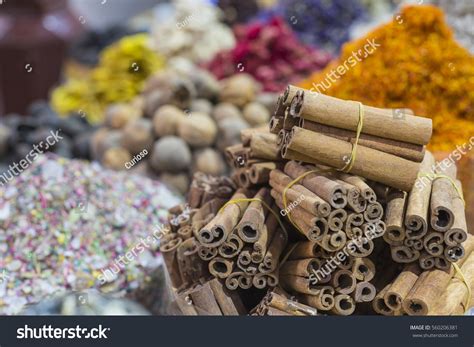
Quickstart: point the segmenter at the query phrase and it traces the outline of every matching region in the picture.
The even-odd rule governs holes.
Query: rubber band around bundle
[[[464,309],[464,313],[466,313],[469,309],[469,304],[471,296],[472,295],[471,288],[465,276],[460,268],[457,264],[453,263],[452,264],[456,272],[456,274],[458,274],[460,278],[465,285],[467,289],[467,302],[464,304],[463,302],[462,305]]]
[[[432,180],[433,181],[437,179],[442,178],[449,180],[449,181],[453,186],[458,194],[459,197],[465,206],[466,205],[464,197],[462,191],[456,183],[452,178],[448,176],[443,174],[425,173],[419,173],[417,178],[421,178],[426,177]]]
[[[344,166],[343,168],[339,169],[338,170],[338,171],[342,171],[348,173],[351,171],[356,159],[357,149],[358,144],[360,136],[362,131],[365,112],[364,111],[364,106],[361,102],[357,102],[359,106],[359,118],[357,128],[355,141],[352,145],[352,148],[349,160]]]

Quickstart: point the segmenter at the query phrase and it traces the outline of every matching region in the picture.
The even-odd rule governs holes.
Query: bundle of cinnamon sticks
[[[454,268],[424,270],[416,263],[405,265],[402,271],[379,292],[373,302],[373,308],[377,313],[385,315],[443,315],[462,314],[474,304],[474,300],[469,295],[469,288],[474,289],[474,237],[469,235],[464,245],[467,256],[457,262],[466,281],[462,279]]]
[[[354,101],[347,101],[317,93],[290,85],[278,99],[276,111],[270,122],[270,131],[278,136],[277,142],[283,158],[325,165],[373,180],[404,191],[410,191],[417,177],[419,167],[424,155],[425,147],[432,135],[432,119],[418,117],[406,112],[400,117],[390,110],[366,106]]]
[[[233,178],[241,188],[255,188],[267,184],[270,171],[276,168],[281,168],[282,164],[282,160],[277,143],[277,136],[269,132],[267,127],[253,128],[241,130],[241,137],[242,143],[227,147],[225,151],[225,155],[228,165],[234,169]]]
[[[420,267],[425,270],[434,268],[448,270],[452,263],[456,262],[466,254],[463,244],[468,236],[461,183],[456,178],[456,168],[454,164],[443,166],[435,162],[433,155],[427,151],[421,165],[419,174],[414,186],[409,194],[395,190],[388,191],[387,198],[387,209],[385,219],[387,226],[387,232],[383,237],[391,246],[393,259],[400,263],[410,263],[418,260]]]

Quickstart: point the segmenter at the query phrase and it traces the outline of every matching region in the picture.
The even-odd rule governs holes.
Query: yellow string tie
[[[295,184],[308,175],[312,173],[315,173],[321,171],[319,170],[312,170],[307,172],[306,172],[298,177],[292,181],[284,188],[282,196],[282,197],[285,213],[288,209],[288,203],[286,195],[288,190],[289,189]],[[291,218],[290,213],[286,213],[286,214],[289,220],[301,233],[305,235],[305,232],[300,229],[299,228],[293,221]]]
[[[472,295],[471,288],[465,276],[460,268],[457,264],[453,263],[452,264],[458,276],[459,274],[460,279],[462,280],[466,287],[468,292],[466,303],[461,303],[464,309],[464,313],[466,313],[469,309],[469,304],[471,296]]]
[[[338,170],[338,171],[342,171],[348,173],[352,170],[354,164],[356,159],[357,149],[358,144],[360,136],[362,131],[365,112],[364,111],[364,106],[361,102],[357,102],[359,106],[359,118],[357,128],[355,142],[352,144],[352,148],[349,160],[345,165],[344,167]]]
[[[277,220],[280,226],[286,234],[288,237],[288,233],[286,229],[280,219],[278,215],[267,203],[262,200],[258,198],[240,198],[236,199],[233,199],[227,202],[219,209],[218,214],[227,206],[231,204],[236,204],[242,202],[259,202],[269,210],[269,212],[273,214]]]
[[[462,190],[460,188],[452,178],[448,176],[443,174],[423,173],[418,173],[418,178],[426,177],[432,180],[433,181],[437,179],[443,178],[448,180],[452,184],[456,191],[459,197],[465,206],[466,205],[463,194]]]

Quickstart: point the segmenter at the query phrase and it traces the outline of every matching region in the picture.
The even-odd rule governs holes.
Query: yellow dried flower
[[[127,36],[104,50],[101,55],[98,66],[81,79],[72,79],[53,91],[51,98],[52,108],[61,115],[65,115],[75,112],[85,115],[91,123],[98,123],[102,121],[105,108],[112,103],[129,101],[141,91],[144,81],[154,72],[164,67],[164,59],[149,47],[149,34],[136,34],[138,35]]]

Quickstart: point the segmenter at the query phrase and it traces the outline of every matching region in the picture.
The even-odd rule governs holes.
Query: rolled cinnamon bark
[[[210,261],[212,258],[216,257],[218,253],[218,249],[216,248],[210,248],[200,245],[198,250],[198,254],[200,258],[206,261]]]
[[[368,282],[372,280],[374,278],[375,274],[375,264],[368,258],[356,258],[353,263],[352,268],[352,272],[356,280]]]
[[[456,192],[453,197],[452,202],[452,211],[454,215],[454,221],[451,229],[446,232],[444,236],[445,241],[448,246],[454,246],[457,244],[464,242],[467,238],[467,228],[465,210],[464,203],[460,196]],[[461,182],[457,179],[456,184],[460,192],[462,192],[462,187]]]
[[[268,273],[272,272],[278,267],[279,259],[288,241],[288,237],[284,231],[278,228],[275,232],[267,251],[261,264],[259,264],[259,271],[263,273]]]
[[[330,179],[322,174],[316,173],[307,174],[300,182],[305,187],[323,199],[335,208],[344,208],[347,204],[347,189],[342,185]],[[290,161],[285,165],[284,172],[293,179],[295,179],[312,170],[299,164],[294,161]]]
[[[245,201],[238,202],[229,204],[222,209],[205,227],[198,231],[195,235],[199,242],[206,247],[217,247],[226,241],[230,233],[240,220],[249,203]],[[243,190],[239,189],[232,197],[231,200],[245,199],[247,198]]]
[[[266,188],[261,188],[253,198],[261,201],[253,201],[248,205],[239,222],[235,228],[239,236],[243,241],[251,243],[257,241],[260,236],[268,211],[265,205],[269,206],[271,203],[271,198],[269,190]]]
[[[297,242],[296,246],[294,246],[293,250],[290,255],[289,254],[288,260],[295,260],[309,258],[313,258],[316,256],[316,252],[315,248],[318,248],[319,246],[316,242],[304,241],[299,241],[301,242]]]
[[[355,302],[357,303],[368,302],[372,302],[376,295],[376,289],[374,285],[369,282],[360,282],[356,284],[356,287],[353,296]]]
[[[420,267],[416,264],[408,264],[393,282],[386,292],[384,298],[385,303],[391,310],[396,311],[402,309],[402,303],[405,298],[408,294],[416,282],[421,272]]]
[[[255,158],[271,160],[281,160],[280,150],[277,144],[277,135],[266,132],[257,132],[252,135],[250,142],[250,157]]]
[[[184,241],[183,241],[177,249],[177,259],[179,270],[183,284],[187,285],[191,284],[196,283],[202,278],[207,278],[209,274],[206,264],[200,259],[198,254],[199,244],[196,239],[193,237]]]
[[[381,219],[383,215],[383,208],[381,204],[377,202],[373,203],[368,204],[367,208],[363,213],[365,220],[369,222],[374,222]]]
[[[214,279],[208,282],[216,300],[224,316],[225,315],[246,315],[247,311],[241,300],[240,296],[233,291],[230,291],[222,285],[222,283],[218,279]]]
[[[384,138],[420,145],[425,145],[430,141],[432,133],[432,119],[409,115],[405,115],[404,119],[396,119],[390,116],[386,110],[368,106],[364,106],[364,125],[362,129],[362,134],[368,134]],[[357,127],[359,122],[359,102],[348,101],[317,93],[312,93],[304,90],[300,101],[292,99],[290,107],[295,109],[296,116],[315,122],[338,128],[354,131]]]
[[[416,162],[420,162],[423,160],[425,149],[423,145],[421,145],[398,141],[362,133],[359,138],[358,144],[370,148]],[[301,118],[298,126],[305,129],[324,135],[332,137],[354,144],[356,140],[356,132],[348,130],[333,127],[317,123]]]
[[[309,278],[299,276],[291,275],[285,275],[281,274],[280,277],[280,282],[282,287],[287,290],[299,293],[316,295],[318,294],[318,290],[316,286],[312,284]]]
[[[280,274],[286,274],[299,276],[304,277],[308,277],[312,274],[318,269],[319,269],[320,265],[317,259],[313,258],[306,259],[286,261],[280,269]]]
[[[266,305],[270,307],[274,307],[275,308],[293,315],[317,315],[317,310],[311,307],[302,304],[275,293],[269,293],[264,299]]]
[[[241,289],[248,289],[252,287],[253,281],[252,282],[253,277],[244,273],[243,273],[238,276],[238,284]]]
[[[430,222],[432,228],[437,231],[444,232],[450,229],[454,222],[454,215],[452,202],[454,197],[457,193],[452,183],[448,178],[438,177],[433,181],[433,185],[430,202],[431,217]],[[448,176],[454,181],[456,178],[456,166],[453,164],[444,168],[437,168],[435,173]]]
[[[462,314],[469,306],[470,308],[469,301],[470,301],[468,288],[462,279],[458,276],[454,276],[449,283],[448,286],[441,297],[435,305],[429,310],[428,315],[448,315],[459,314],[455,312],[459,306],[462,306]],[[465,278],[467,283],[471,288],[474,287],[474,254],[472,251],[461,268],[461,271]]]
[[[317,195],[302,185],[300,184],[293,184],[287,191],[286,195],[289,200],[294,201],[299,201],[300,205],[309,212],[317,216],[326,217],[329,215],[331,208],[327,202]],[[292,179],[280,170],[273,170],[270,174],[270,185],[282,195],[284,188],[290,185]]]
[[[343,229],[344,225],[345,220],[346,221],[347,217],[347,213],[344,209],[338,208],[340,209],[335,209],[329,214],[328,219],[328,225],[329,229],[336,232]]]
[[[208,281],[202,285],[198,285],[190,291],[190,295],[196,309],[200,315],[222,315],[222,312],[217,302],[213,292]]]
[[[436,263],[435,262],[436,257],[424,251],[422,252],[421,252],[419,260],[420,267],[424,270],[429,270],[435,267]]]
[[[408,197],[408,198],[405,222],[407,238],[411,238],[418,239],[423,237],[426,233],[428,229],[428,213],[430,206],[430,199],[432,188],[432,180],[427,177],[418,177]],[[435,162],[433,155],[428,151],[426,151],[425,156],[420,166],[420,173],[425,174],[432,175]]]
[[[332,277],[331,283],[337,293],[346,294],[350,294],[355,290],[356,284],[356,279],[352,272],[347,270],[337,270]]]
[[[168,271],[173,288],[179,288],[183,283],[179,269],[179,266],[177,256],[177,250],[179,246],[183,243],[181,238],[176,237],[161,245],[160,247],[160,251],[162,254],[166,267]]]
[[[404,215],[405,211],[406,197],[406,192],[391,189],[387,196],[387,201],[384,220],[386,225],[386,232],[387,238],[394,242],[400,241],[404,240],[405,236]]]
[[[229,236],[227,240],[220,247],[219,245],[218,251],[219,255],[224,258],[233,258],[237,256],[242,249],[244,245],[244,242],[238,236],[234,230]]]
[[[269,127],[270,133],[277,135],[283,128],[283,123],[284,119],[283,118],[279,118],[272,116],[269,123]]]
[[[396,156],[358,145],[357,148],[357,158],[354,162],[351,171],[352,174],[359,175],[401,190],[410,191],[416,179],[419,167],[419,164]],[[321,163],[332,167],[338,169],[345,167],[348,158],[352,151],[352,145],[346,142],[330,137],[318,134],[298,127],[293,127],[287,148],[302,153],[313,159],[309,162]]]
[[[183,315],[188,316],[197,316],[198,314],[195,307],[194,306],[191,298],[188,293],[189,292],[180,293],[175,293],[176,304]]]
[[[261,162],[263,163],[258,163],[252,164],[249,168],[249,174],[248,176],[251,183],[255,184],[259,184],[268,183],[271,171],[277,168],[277,164],[274,162]]]
[[[240,132],[240,136],[241,140],[243,146],[247,147],[250,146],[251,141],[253,136],[255,135],[264,134],[268,134],[268,127],[264,125],[259,127],[242,129]]]
[[[234,265],[234,261],[227,259],[219,257],[214,257],[209,263],[209,272],[215,277],[223,279],[229,277],[229,276],[232,272],[232,270]]]
[[[438,232],[430,231],[423,239],[423,243],[425,251],[429,253],[430,255],[435,256],[440,256],[443,254],[444,250],[444,236],[442,233]]]
[[[353,227],[359,227],[363,225],[364,223],[364,218],[362,213],[350,213],[348,215],[344,225],[344,229],[347,233],[351,233]]]
[[[366,200],[371,203],[373,203],[376,201],[377,197],[373,189],[366,183],[364,179],[358,176],[351,175],[340,172],[336,173],[340,179],[357,187],[358,187],[361,192],[361,196]]]
[[[385,301],[384,298],[391,285],[389,282],[377,295],[376,295],[372,303],[372,306],[375,312],[386,316],[393,316],[394,314],[394,310],[388,306],[387,306]]]
[[[317,290],[317,294],[313,295],[303,294],[298,295],[299,300],[305,304],[315,308],[322,311],[327,311],[331,310],[334,306],[335,301],[334,298],[335,290],[330,286],[320,286]]]
[[[354,301],[349,295],[345,294],[340,294],[335,296],[334,306],[331,310],[331,312],[337,315],[351,315],[355,310],[355,303]]]
[[[230,290],[236,290],[238,287],[239,289],[239,278],[245,273],[242,271],[233,271],[225,280],[225,286]]]

